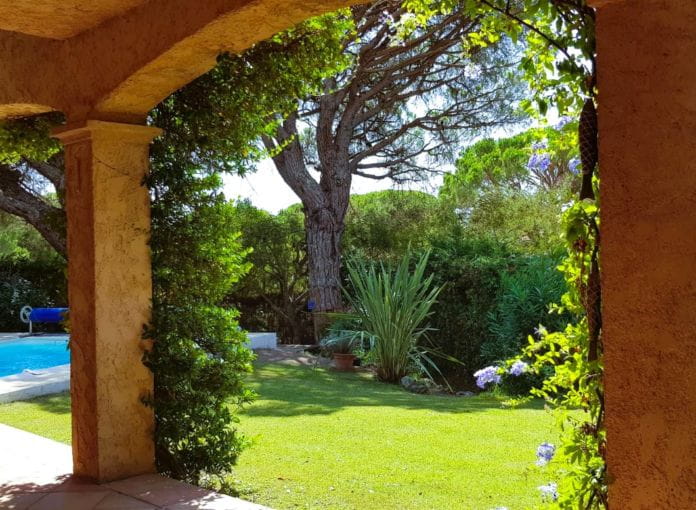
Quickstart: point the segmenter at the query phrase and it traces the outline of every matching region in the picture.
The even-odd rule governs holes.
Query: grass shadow
[[[0,404],[0,409],[5,409],[31,407],[36,407],[45,412],[56,415],[67,415],[71,413],[71,401],[69,392],[64,392],[53,394],[40,396],[25,400],[19,400],[3,404]]]
[[[70,392],[64,392],[62,393],[42,396],[27,401],[27,403],[34,404],[42,410],[52,414],[63,415],[71,413],[71,407]]]
[[[351,373],[336,372],[331,369],[294,366],[266,363],[257,363],[255,374],[248,380],[263,401],[250,406],[245,412],[248,416],[276,416],[323,415],[330,414],[348,407],[397,407],[416,410],[426,409],[434,412],[462,414],[494,409],[502,409],[501,400],[489,395],[470,397],[420,395],[407,392],[399,386],[376,381],[371,374],[363,372]],[[543,401],[533,400],[515,409],[543,409]]]

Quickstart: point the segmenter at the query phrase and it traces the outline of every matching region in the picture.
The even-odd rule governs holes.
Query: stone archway
[[[147,319],[149,294],[149,256],[147,250],[147,192],[139,183],[147,167],[147,145],[156,132],[141,125],[148,110],[171,92],[211,68],[219,51],[239,50],[305,18],[346,5],[347,1],[252,0],[49,0],[39,3],[26,0],[0,0],[0,68],[0,115],[22,115],[53,109],[65,112],[70,125],[57,135],[67,144],[71,306],[80,348],[73,356],[74,447],[75,471],[103,481],[153,470],[151,416],[140,410],[139,396],[151,387],[151,376],[142,372],[125,382],[118,376],[140,358],[137,346],[141,323]],[[696,366],[692,354],[696,349],[696,144],[692,138],[696,128],[696,5],[673,0],[593,0],[598,16],[600,163],[602,168],[604,329],[610,500],[614,508],[696,508]],[[128,325],[113,311],[130,300]]]
[[[344,1],[285,2],[278,0],[208,0],[200,3],[187,0],[49,0],[40,4],[28,1],[0,0],[0,29],[0,61],[6,76],[0,80],[0,116],[17,116],[56,110],[64,112],[68,125],[54,134],[65,145],[69,291],[71,314],[71,380],[74,472],[102,482],[154,471],[153,412],[141,402],[153,389],[152,375],[142,363],[141,327],[148,322],[151,296],[151,273],[149,247],[149,195],[142,183],[148,168],[148,145],[160,130],[142,125],[148,112],[166,96],[212,68],[220,51],[240,51],[304,19],[349,4]],[[36,79],[36,68],[47,78]]]

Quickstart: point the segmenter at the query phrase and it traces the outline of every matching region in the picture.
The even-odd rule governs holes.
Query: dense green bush
[[[554,332],[563,330],[574,318],[568,313],[550,312],[551,304],[560,302],[567,289],[563,275],[557,268],[561,261],[560,257],[542,256],[526,256],[518,259],[514,267],[508,272],[502,274],[500,295],[497,304],[488,317],[490,336],[481,348],[482,366],[493,365],[515,356],[527,345],[529,335],[538,338],[540,331]],[[547,374],[529,374],[513,377],[504,377],[502,387],[507,393],[516,395],[527,394],[531,388],[539,386]]]
[[[275,331],[280,342],[296,344],[312,343],[314,335],[311,319],[307,310],[308,291],[306,242],[304,228],[304,216],[299,206],[293,206],[274,215],[253,206],[247,201],[241,201],[235,204],[233,211],[233,229],[241,233],[240,242],[251,251],[246,259],[253,265],[250,270],[231,290],[225,301],[241,311],[240,325],[248,331]]]
[[[496,241],[454,235],[433,242],[433,249],[428,268],[436,283],[444,286],[430,321],[433,330],[428,333],[434,349],[459,361],[455,363],[442,356],[437,362],[450,384],[460,387],[473,387],[473,373],[482,367],[504,359],[518,352],[540,325],[551,331],[562,329],[568,322],[569,316],[548,313],[550,303],[558,302],[566,289],[562,275],[556,268],[559,258],[513,252],[507,245]],[[517,378],[505,388],[515,394],[535,383],[527,377]]]
[[[15,332],[27,330],[28,325],[21,322],[18,311],[25,305],[36,307],[67,307],[67,299],[65,269],[64,261],[57,257],[52,260],[22,260],[16,261],[0,260],[0,316],[0,331],[10,331]],[[33,331],[57,331],[62,330],[59,325],[36,323]]]
[[[430,239],[437,237],[456,221],[456,217],[451,209],[446,208],[435,196],[419,191],[385,190],[351,197],[350,207],[346,220],[346,227],[343,239],[343,250],[345,258],[356,258],[396,263],[408,252],[418,252],[430,248]]]
[[[500,288],[500,295],[494,308],[488,315],[489,328],[491,335],[488,341],[482,346],[481,355],[484,364],[492,364],[513,357],[527,344],[528,335],[542,325],[549,331],[557,331],[563,329],[571,319],[567,314],[549,313],[550,304],[559,303],[561,296],[567,291],[562,273],[556,269],[562,260],[547,256],[528,256],[517,259],[515,265],[501,275]]]
[[[428,335],[434,348],[460,361],[455,363],[443,358],[437,360],[441,370],[453,386],[469,387],[474,379],[470,375],[482,366],[481,348],[491,337],[488,325],[488,316],[496,307],[500,293],[501,277],[508,269],[512,255],[504,245],[493,241],[467,238],[454,235],[433,242],[433,248],[427,270],[434,278],[434,283],[445,286],[434,308],[430,323],[433,329]]]
[[[230,471],[246,442],[234,428],[236,408],[250,401],[252,394],[245,388],[243,378],[251,369],[252,353],[243,345],[247,336],[238,328],[237,311],[220,306],[229,289],[250,268],[244,258],[246,254],[233,227],[233,208],[219,191],[221,182],[218,176],[207,176],[165,139],[154,144],[152,152],[152,170],[147,182],[153,195],[152,214],[153,315],[145,336],[154,340],[152,351],[145,356],[145,362],[155,375],[154,398],[150,401],[156,415],[156,462],[161,473],[196,484],[205,476],[222,476]]]

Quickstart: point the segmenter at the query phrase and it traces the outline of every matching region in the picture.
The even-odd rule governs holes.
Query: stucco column
[[[624,510],[641,509],[696,509],[696,2],[679,0],[637,0],[609,2],[602,0],[598,4],[599,110],[602,226],[603,340],[605,349],[606,413],[611,508]]]
[[[75,474],[101,481],[106,481],[154,471],[153,412],[140,401],[153,389],[152,373],[142,364],[143,346],[141,336],[143,325],[149,321],[151,301],[151,262],[149,248],[150,215],[148,190],[142,183],[148,167],[149,143],[161,131],[151,127],[94,121],[88,121],[79,126],[72,126],[55,134],[65,146],[67,219],[68,223],[68,268],[71,346],[72,442]]]

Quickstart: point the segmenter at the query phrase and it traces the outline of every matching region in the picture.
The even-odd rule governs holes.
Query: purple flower
[[[509,373],[514,376],[519,376],[526,372],[528,368],[528,364],[521,360],[516,360],[509,369]]]
[[[561,130],[568,124],[573,121],[573,118],[569,116],[562,116],[558,121],[555,126],[556,131],[557,130]]]
[[[499,384],[501,381],[501,377],[498,373],[498,368],[494,366],[488,366],[474,373],[474,377],[476,378],[476,383],[479,388],[484,389],[486,385],[490,383]]]
[[[538,459],[536,463],[539,466],[545,466],[551,461],[554,456],[555,452],[555,446],[547,442],[543,442],[537,449],[536,455]]]
[[[545,149],[548,147],[548,141],[546,140],[542,140],[538,142],[534,142],[531,147],[533,148],[531,149],[537,151]]]
[[[574,158],[569,161],[568,166],[571,173],[576,174],[578,173],[580,164],[580,160],[578,158]]]
[[[553,482],[537,487],[541,492],[542,499],[544,502],[549,501],[557,501],[558,497],[557,484]]]
[[[551,164],[551,158],[550,154],[546,153],[535,153],[530,156],[526,167],[530,170],[537,171],[546,172],[549,168]]]

